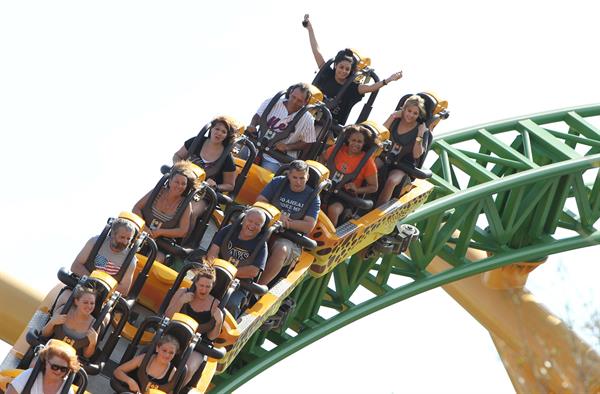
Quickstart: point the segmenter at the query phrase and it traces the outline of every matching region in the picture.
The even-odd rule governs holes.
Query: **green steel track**
[[[216,386],[212,392],[229,393],[275,363],[315,341],[365,316],[415,295],[457,280],[516,262],[538,261],[551,254],[600,244],[600,127],[600,104],[596,104],[522,117],[465,129],[435,138],[425,164],[435,172],[431,180],[435,188],[428,202],[402,222],[417,225],[421,232],[419,239],[411,243],[408,255],[384,255],[379,258],[363,259],[357,255],[351,257],[322,278],[308,278],[291,294],[297,305],[282,329],[268,332],[257,332],[227,371],[214,379]],[[440,256],[453,267],[438,274],[428,273],[427,267],[435,256]],[[488,252],[489,257],[475,262],[469,260],[466,254],[468,247]],[[359,290],[361,297],[368,293],[370,298],[355,304],[350,300]],[[266,339],[277,346],[268,351],[263,347]]]

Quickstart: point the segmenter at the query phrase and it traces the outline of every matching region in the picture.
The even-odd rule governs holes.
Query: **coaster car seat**
[[[331,154],[328,158],[326,164],[332,175],[330,177],[332,184],[330,188],[321,194],[322,205],[327,205],[328,200],[333,196],[337,197],[350,207],[366,211],[373,209],[373,201],[350,194],[343,189],[344,186],[355,179],[370,158],[375,156],[377,152],[381,150],[381,145],[374,144],[367,149],[363,157],[355,170],[349,174],[338,170],[335,164],[335,160],[336,156],[342,147],[346,144],[349,137],[349,132],[345,131],[342,135],[339,136]],[[388,138],[389,133],[386,129],[371,121],[367,121],[360,124],[369,130],[372,136],[374,141]],[[345,220],[340,219],[340,225]]]
[[[246,166],[244,166],[236,179],[236,182],[232,191],[225,194],[215,190],[217,196],[218,204],[230,205],[234,200],[239,191],[256,156],[256,149],[251,141],[247,137],[243,135],[237,138],[225,147],[220,157],[207,169],[202,166],[202,161],[194,152],[198,151],[209,137],[210,130],[213,125],[212,121],[203,127],[193,141],[188,151],[188,155],[187,159],[193,163],[204,169],[206,178],[214,178],[217,174],[223,170],[223,166],[226,160],[228,155],[238,152],[244,145],[250,153],[250,157]],[[170,166],[163,166],[160,171],[164,174],[169,172]],[[237,130],[243,133],[243,127]]]
[[[134,235],[130,243],[127,247],[128,253],[117,274],[113,275],[117,282],[121,281],[123,276],[131,263],[136,253],[140,253],[144,248],[148,257],[142,270],[132,284],[127,299],[132,301],[137,297],[143,286],[146,280],[154,262],[157,254],[157,247],[155,241],[142,231],[145,221],[137,215],[126,211],[119,212],[118,218],[127,220],[134,225]],[[111,232],[112,225],[115,220],[114,218],[109,218],[104,228],[93,246],[88,258],[84,265],[89,272],[93,272],[95,268],[94,260],[98,253],[104,242],[109,242],[108,238]]]
[[[75,392],[77,394],[84,394],[87,387],[88,380],[86,372],[82,367],[77,373],[70,371],[66,377],[65,382],[61,391],[60,394],[68,394],[69,390],[74,383],[76,378],[78,378],[76,382],[78,386]],[[30,394],[36,379],[39,373],[43,373],[45,368],[45,362],[38,358],[33,368],[32,372],[23,389],[20,394]],[[65,342],[54,339],[52,339],[52,344],[61,348],[66,353],[70,355],[75,355],[75,349]],[[40,350],[43,346],[39,346]]]
[[[224,260],[219,259],[215,259],[213,265],[216,275],[215,283],[210,293],[213,297],[219,301],[219,309],[223,312],[224,322],[221,335],[212,342],[220,345],[231,342],[232,334],[227,332],[226,326],[236,329],[237,325],[234,318],[228,312],[225,307],[231,295],[235,289],[234,284],[237,268],[232,264]],[[175,293],[183,284],[185,278],[190,276],[189,272],[202,266],[204,263],[194,262],[190,262],[184,266],[178,275],[173,284],[165,296],[158,313],[164,315]],[[203,337],[198,350],[202,353],[214,358],[221,359],[224,355],[224,348],[218,347],[214,347],[208,338]],[[195,283],[192,282],[189,291],[195,291]]]
[[[447,102],[440,102],[433,94],[422,92],[416,95],[422,97],[425,103],[426,118],[418,121],[425,123],[427,128],[423,136],[424,153],[413,164],[402,160],[402,147],[394,140],[395,135],[390,129],[390,140],[385,150],[380,157],[384,163],[383,169],[380,173],[380,179],[385,180],[390,169],[395,168],[402,170],[407,176],[395,189],[392,196],[399,196],[405,185],[409,184],[413,179],[426,179],[432,177],[432,172],[428,169],[422,168],[428,152],[430,148],[433,137],[431,131],[437,124],[440,120],[449,118],[449,113],[447,110]],[[400,110],[406,101],[413,94],[407,94],[400,99],[395,110]]]
[[[95,318],[92,328],[98,333],[98,339],[94,353],[91,357],[87,358],[81,354],[79,358],[87,372],[92,375],[98,374],[104,368],[104,364],[114,349],[130,312],[129,306],[115,289],[117,284],[116,280],[105,272],[96,270],[91,273],[89,277],[85,276],[79,278],[62,267],[58,272],[58,278],[66,285],[65,289],[74,289],[76,284],[96,290],[96,301],[95,308],[91,315]],[[21,361],[20,366],[26,367],[34,356],[32,351],[36,346],[46,343],[49,339],[42,336],[40,331],[35,330],[27,332],[26,339],[31,346]],[[60,314],[66,314],[73,305],[74,296],[72,292],[66,303],[62,306]],[[104,345],[99,345],[109,330],[110,325],[114,327]],[[125,317],[118,323],[114,320],[116,312]],[[104,326],[103,321],[107,315],[110,316],[110,323]],[[60,339],[65,342],[76,341],[68,337]],[[53,306],[49,315],[49,319],[52,315]]]
[[[160,237],[155,240],[159,249],[165,253],[171,255],[181,258],[185,258],[201,240],[208,226],[212,214],[216,207],[218,198],[215,191],[204,182],[201,185],[198,189],[191,188],[178,207],[172,219],[165,223],[161,223],[154,218],[152,225],[160,224],[161,228],[172,228],[177,226],[189,203],[193,200],[205,199],[207,202],[207,207],[203,214],[198,217],[195,223],[191,223],[190,230],[186,236],[179,239]],[[151,193],[146,204],[142,210],[142,214],[145,219],[153,218],[152,209],[153,204],[161,190],[167,186],[170,174],[167,172],[159,181]],[[204,181],[206,177],[204,170],[198,166],[194,166],[194,172],[200,180]]]
[[[144,391],[151,389],[159,390],[166,393],[171,392],[178,393],[183,382],[187,369],[186,364],[191,354],[197,346],[200,339],[200,335],[195,333],[198,326],[197,322],[188,316],[183,314],[176,313],[171,320],[165,317],[152,316],[143,321],[138,331],[127,348],[122,357],[119,364],[122,364],[132,359],[138,350],[145,355],[138,369],[135,379]],[[171,362],[176,369],[174,376],[165,384],[157,387],[151,383],[145,371],[159,341],[165,335],[172,335],[179,343],[179,350]],[[112,376],[110,383],[111,387],[118,393],[122,393],[129,392],[128,385]],[[144,332],[152,329],[155,333],[149,345],[140,348],[140,341]]]
[[[248,135],[258,150],[257,157],[255,161],[260,162],[265,153],[271,156],[282,163],[288,163],[296,159],[286,153],[275,150],[275,145],[279,142],[285,141],[294,132],[298,122],[306,112],[310,112],[316,120],[315,129],[321,127],[317,137],[321,137],[322,134],[326,135],[331,123],[331,114],[325,104],[321,101],[323,97],[319,90],[314,87],[310,87],[311,97],[307,105],[299,110],[288,124],[285,129],[278,131],[271,130],[268,123],[270,113],[275,105],[283,96],[288,97],[291,91],[297,85],[293,85],[286,91],[281,91],[276,94],[267,105],[258,123],[256,135]],[[300,153],[298,157],[304,160],[314,159],[317,157],[308,157],[308,155],[314,155],[319,150],[313,146],[305,151]],[[318,138],[316,144],[318,147]]]
[[[329,170],[322,164],[308,159],[309,177],[307,183],[313,190],[307,201],[312,201],[324,190],[328,189],[331,185],[331,181],[329,178]],[[278,234],[289,239],[308,250],[314,250],[316,247],[316,242],[303,234],[286,229]],[[286,176],[285,180],[275,192],[272,199],[272,203],[277,209],[282,210],[279,202],[279,198],[284,189],[289,183]],[[290,219],[301,220],[306,216],[306,212],[309,204],[304,204],[304,207],[298,212],[290,215]],[[282,165],[274,176],[286,175],[290,165]]]
[[[369,83],[372,79],[375,83],[381,81],[374,70],[369,67],[371,62],[370,58],[362,57],[355,49],[343,49],[344,54],[353,58],[354,60],[351,73],[336,96],[326,98],[326,106],[331,110],[336,107],[343,97],[350,85],[355,81],[361,83]],[[355,123],[361,123],[367,119],[372,109],[373,105],[379,91],[376,91],[369,94],[369,98],[364,105]],[[335,72],[334,68],[335,58],[330,59],[322,66],[312,82],[317,87],[322,85],[325,78],[326,70],[330,70]],[[334,122],[333,126],[335,137],[341,133],[341,126],[345,125],[350,112],[344,117],[339,119],[339,124]],[[354,106],[356,102],[351,105]]]

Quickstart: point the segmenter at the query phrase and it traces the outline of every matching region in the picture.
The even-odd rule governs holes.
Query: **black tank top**
[[[157,378],[150,375],[146,371],[141,371],[139,367],[136,368],[127,374],[139,384],[141,384],[142,378],[141,374],[144,373],[149,381],[146,388],[141,387],[139,388],[145,391],[151,388],[161,390],[168,393],[168,392],[172,391],[173,388],[169,381],[170,376],[174,367],[173,363],[171,362],[165,374],[161,378]]]
[[[199,325],[199,326],[197,331],[204,334],[212,329],[216,323],[212,315],[211,311],[213,306],[216,299],[214,298],[208,310],[199,312],[194,310],[189,303],[184,304],[181,312],[193,318]]]
[[[394,145],[391,152],[394,156],[394,160],[405,159],[402,161],[414,161],[412,153],[418,132],[419,124],[417,124],[414,128],[407,132],[402,134],[398,134],[397,130],[400,120],[401,119],[395,119],[390,128],[391,136]]]

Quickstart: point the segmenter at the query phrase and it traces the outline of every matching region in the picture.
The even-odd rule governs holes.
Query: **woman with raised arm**
[[[328,99],[334,99],[340,91],[352,73],[356,71],[356,62],[353,54],[350,49],[345,49],[337,53],[334,59],[334,70],[326,69],[323,72],[323,77],[320,82],[316,82],[316,85]],[[353,81],[334,108],[330,108],[332,114],[333,120],[340,124],[344,123],[354,105],[361,100],[364,94],[377,91],[389,83],[402,78],[402,71],[399,71],[380,81],[368,85]],[[307,14],[305,15],[303,25],[308,31],[311,48],[315,61],[320,69],[327,63],[320,51],[311,22]]]
[[[395,146],[397,144],[400,149],[395,159],[414,165],[417,159],[421,157],[425,151],[423,144],[423,137],[427,129],[424,122],[426,115],[424,99],[417,95],[412,95],[405,102],[401,109],[392,113],[383,125],[390,130],[390,138]],[[377,206],[389,201],[394,190],[406,175],[401,169],[393,168],[389,172],[377,201]],[[383,162],[379,158],[375,161],[380,168],[383,164]]]

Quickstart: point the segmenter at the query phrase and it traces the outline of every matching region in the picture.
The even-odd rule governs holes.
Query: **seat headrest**
[[[267,216],[267,220],[265,224],[266,227],[269,227],[275,224],[279,220],[281,213],[276,207],[268,203],[262,202],[255,202],[252,206],[253,208],[257,208],[264,212]]]
[[[330,173],[329,169],[324,165],[316,161],[310,160],[305,161],[309,167],[309,178],[308,183],[311,187],[315,188],[322,182],[329,179]]]
[[[204,169],[193,163],[191,163],[191,168],[194,173],[200,181],[205,181],[206,177],[206,173],[205,173]]]
[[[313,105],[323,101],[324,99],[324,95],[319,88],[311,84],[309,88],[310,94],[311,92],[311,97],[308,102],[309,105]]]
[[[139,233],[142,228],[144,227],[145,223],[144,219],[137,215],[133,213],[127,211],[123,211],[119,213],[118,218],[124,219],[129,221],[133,223],[136,228],[138,233]]]
[[[182,313],[176,312],[171,319],[171,321],[176,322],[191,330],[192,333],[196,332],[198,328],[198,322],[189,316]]]

